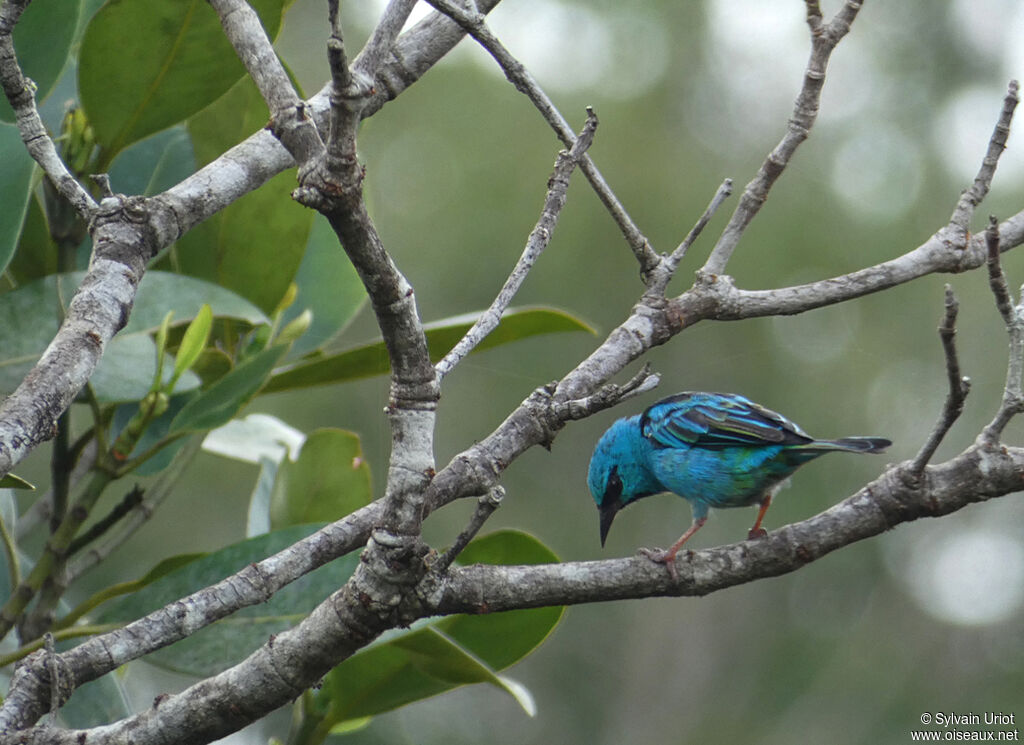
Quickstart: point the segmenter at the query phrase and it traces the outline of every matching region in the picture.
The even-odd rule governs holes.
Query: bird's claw
[[[638,548],[637,553],[644,556],[653,562],[663,564],[666,568],[670,577],[674,580],[678,579],[675,564],[675,554],[662,549]]]
[[[768,533],[766,529],[758,527],[760,528],[752,528],[748,533],[748,540],[758,539],[767,537]]]

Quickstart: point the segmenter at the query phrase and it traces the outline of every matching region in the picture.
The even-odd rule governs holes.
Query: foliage
[[[70,413],[61,419],[53,453],[53,483],[35,492],[53,507],[48,545],[60,558],[39,549],[35,537],[46,525],[36,508],[4,516],[5,562],[4,630],[10,639],[18,628],[22,646],[8,642],[8,664],[38,647],[37,637],[49,629],[61,640],[122,625],[290,545],[324,521],[337,520],[374,499],[358,434],[326,428],[306,435],[295,457],[264,458],[247,519],[249,538],[214,551],[167,556],[136,580],[105,586],[69,609],[49,580],[59,572],[70,572],[72,597],[88,566],[76,562],[88,548],[108,555],[158,504],[148,492],[170,492],[199,448],[186,446],[235,421],[253,399],[271,391],[296,390],[388,373],[383,343],[353,344],[344,333],[366,303],[362,285],[324,220],[290,200],[295,174],[287,171],[199,226],[154,261],[141,284],[129,321],[104,351],[102,363]],[[108,170],[116,188],[134,184],[139,194],[154,193],[192,167],[203,165],[267,122],[267,110],[206,3],[147,0],[92,2],[60,0],[62,9],[35,2],[15,33],[19,55],[44,100],[68,56],[77,79],[77,97],[61,120],[60,151],[77,178]],[[466,683],[487,682],[512,694],[530,712],[533,700],[523,687],[498,673],[540,644],[560,618],[560,608],[436,622],[384,639],[332,672],[322,690],[308,692],[296,707],[296,730],[313,743],[350,723]],[[53,189],[43,187],[13,125],[0,124],[0,202],[0,264],[5,281],[0,300],[0,394],[11,394],[46,349],[81,278],[89,239]],[[193,676],[209,675],[238,661],[275,632],[292,626],[343,582],[358,560],[351,554],[286,587],[269,602],[235,614],[148,661]],[[511,310],[480,350],[540,335],[591,329],[564,310],[532,307]],[[520,533],[498,532],[472,544],[463,555],[479,562],[524,562],[556,560],[537,540]],[[460,339],[478,314],[462,313],[429,324],[430,351],[439,358]],[[269,35],[277,34],[287,2],[266,0],[254,3]],[[102,499],[142,476],[152,485],[134,488],[106,515],[86,520]],[[96,723],[97,708],[79,705],[63,710],[69,725]],[[121,696],[107,691],[107,714],[124,714]],[[11,474],[0,487],[31,490],[32,485]],[[33,606],[12,591],[19,584],[38,599]],[[78,14],[84,15],[79,44],[72,37]],[[0,120],[13,118],[4,100]],[[377,673],[370,677],[360,672],[368,663]]]

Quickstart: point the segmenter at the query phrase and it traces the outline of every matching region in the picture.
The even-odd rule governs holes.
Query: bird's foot
[[[677,574],[675,566],[675,560],[676,552],[661,549],[639,548],[636,553],[644,556],[653,562],[657,563],[664,564],[670,576],[673,580],[677,580]]]
[[[758,539],[767,537],[768,533],[766,529],[760,527],[756,528],[752,528],[748,533],[748,540]]]

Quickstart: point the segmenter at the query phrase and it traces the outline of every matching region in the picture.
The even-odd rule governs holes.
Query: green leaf
[[[50,235],[42,207],[38,198],[30,196],[16,250],[7,267],[9,273],[19,285],[57,272],[57,249]],[[9,214],[1,218],[5,220],[13,219]]]
[[[151,389],[157,370],[156,345],[148,333],[140,332],[116,336],[108,345],[90,381],[98,400],[105,403],[141,400]],[[177,387],[180,393],[200,387],[199,377],[189,373],[180,378]],[[169,369],[163,372],[165,380],[171,375]]]
[[[155,346],[149,335],[159,328],[166,313],[174,310],[175,318],[184,321],[194,317],[203,302],[209,302],[216,316],[244,319],[251,323],[266,322],[266,317],[256,308],[230,291],[193,278],[162,272],[148,272],[141,282],[132,314],[126,326],[109,344],[92,380],[97,396],[104,402],[139,400],[149,389],[156,369]],[[85,273],[77,272],[59,276],[61,290],[58,294],[58,276],[50,276],[26,284],[14,291],[0,295],[0,393],[8,393],[14,390],[42,354],[57,330],[58,296],[67,303]],[[194,388],[199,381],[190,374],[179,382],[179,391]]]
[[[26,8],[13,32],[13,42],[23,74],[33,81],[37,87],[35,95],[37,103],[42,102],[53,88],[66,62],[81,9],[81,0],[47,0],[33,3]],[[0,95],[0,121],[14,123],[14,113],[6,97]],[[8,164],[7,158],[0,158],[0,163]]]
[[[0,488],[4,488],[26,490],[35,490],[36,487],[31,483],[12,473],[8,473],[0,479]]]
[[[473,616],[454,616],[407,631],[387,635],[334,668],[325,678],[323,687],[316,694],[316,706],[331,726],[384,712],[446,691],[467,683],[488,682],[510,693],[530,713],[533,699],[518,684],[495,674],[524,657],[545,639],[560,619],[564,609],[555,607]],[[534,564],[558,561],[557,557],[535,538],[519,531],[503,530],[479,539],[470,544],[459,558],[459,562]]]
[[[467,684],[487,682],[511,694],[528,713],[533,713],[532,697],[520,686],[499,675],[484,661],[476,657],[435,625],[428,625],[361,652],[340,665],[327,675],[317,696],[331,702],[326,718],[332,728],[348,721],[386,712]]]
[[[389,372],[390,368],[384,343],[381,341],[327,356],[318,356],[296,362],[275,374],[263,392],[272,392],[347,381]],[[538,308],[508,309],[497,328],[473,350],[477,352],[540,334],[580,331],[594,333],[592,327],[560,309]],[[480,314],[466,314],[425,325],[431,360],[440,360],[462,337]]]
[[[186,330],[178,349],[172,381],[175,381],[195,364],[207,343],[213,323],[213,314],[210,304],[204,303]]]
[[[275,366],[287,350],[287,345],[275,345],[256,354],[238,365],[195,398],[191,399],[172,421],[168,435],[172,436],[191,431],[209,430],[225,424],[237,414],[240,409],[254,397],[265,384]]]
[[[358,564],[358,553],[354,552],[319,568],[278,591],[269,601],[242,609],[231,616],[207,627],[190,637],[147,657],[147,661],[180,672],[203,677],[217,673],[242,659],[265,642],[269,636],[293,626],[346,581]],[[303,525],[276,531],[243,541],[210,554],[171,573],[138,592],[112,601],[101,608],[95,620],[99,623],[124,623],[138,618],[171,602],[223,579],[248,565],[280,551],[313,532],[318,526]]]
[[[79,58],[79,89],[82,103],[108,160],[128,145],[184,120],[215,101],[243,76],[245,70],[226,38],[216,14],[203,0],[109,0],[92,18],[83,36]],[[258,0],[253,3],[271,40],[277,35],[285,3],[280,0]]]
[[[0,204],[4,205],[0,213],[0,273],[6,268],[17,248],[31,194],[32,179],[35,163],[26,150],[17,127],[0,124],[0,162],[3,166],[0,170]],[[1,98],[5,104],[7,98]]]
[[[192,145],[186,126],[180,125],[146,138],[120,152],[110,166],[109,174],[113,188],[119,193],[150,196],[161,192],[180,182],[196,170]]]
[[[439,628],[497,670],[501,670],[526,656],[544,641],[560,620],[564,610],[563,606],[518,610],[495,614],[451,616],[438,622]],[[500,530],[473,541],[458,557],[459,564],[527,564],[558,563],[558,557],[536,538],[526,533],[513,530]]]
[[[314,214],[295,202],[290,195],[296,184],[295,171],[289,170],[273,177],[259,189],[249,193],[184,235],[169,253],[176,269],[186,274],[210,280],[247,298],[269,314],[275,309],[291,283],[302,260]],[[267,108],[251,80],[245,77],[218,101],[189,120],[188,125],[198,164],[205,164],[253,132],[265,126],[268,116]]]
[[[302,523],[335,521],[373,501],[369,467],[363,458],[359,436],[353,433],[338,429],[320,429],[310,433],[294,461],[285,458],[278,469],[270,499],[271,527],[275,529]]]

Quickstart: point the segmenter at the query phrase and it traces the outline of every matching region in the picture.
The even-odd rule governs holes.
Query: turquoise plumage
[[[760,505],[759,513],[748,535],[752,538],[767,534],[760,526],[775,491],[801,465],[829,452],[881,453],[892,441],[874,437],[851,437],[832,440],[815,440],[789,419],[736,394],[685,392],[660,400],[638,415],[617,420],[600,438],[590,462],[588,484],[600,513],[600,533],[602,546],[617,512],[644,497],[668,491],[686,499],[692,507],[693,524],[667,551],[643,550],[652,560],[665,564],[674,577],[674,558],[679,549],[706,521],[709,509]]]

